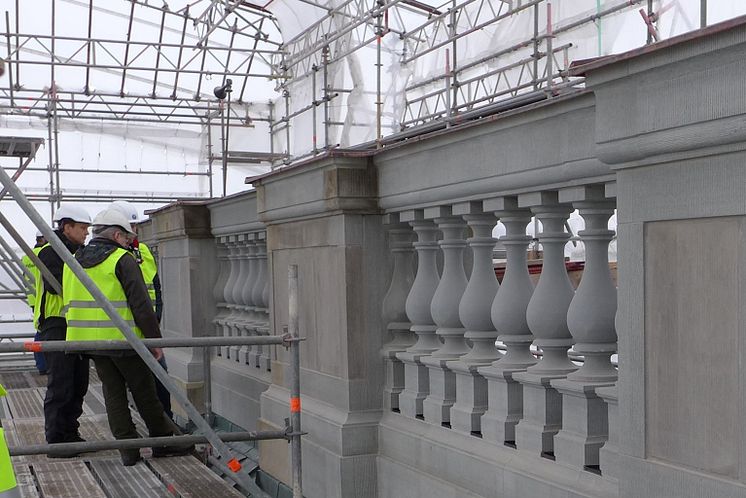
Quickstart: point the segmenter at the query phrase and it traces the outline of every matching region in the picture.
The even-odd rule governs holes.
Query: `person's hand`
[[[163,356],[163,352],[162,348],[151,348],[150,350],[155,359],[160,361],[160,360]]]

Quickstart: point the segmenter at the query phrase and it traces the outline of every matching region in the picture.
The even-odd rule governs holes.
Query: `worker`
[[[117,210],[107,209],[98,214],[93,222],[92,241],[76,253],[74,257],[129,324],[138,338],[161,338],[159,326],[139,265],[129,250],[135,235],[128,219]],[[174,435],[174,425],[166,416],[156,394],[153,376],[144,361],[132,350],[89,351],[103,385],[103,391],[110,429],[116,439],[129,439],[139,437],[129,411],[127,393],[128,388],[151,437]],[[69,267],[65,267],[63,278],[63,293],[67,310],[67,339],[71,341],[102,340],[125,340],[124,335],[95,300]],[[193,445],[188,445],[153,448],[153,457],[186,454],[193,450]],[[121,459],[124,466],[135,465],[140,459],[140,452],[136,449],[120,450]],[[156,360],[162,356],[161,348],[153,348],[152,353]]]
[[[47,389],[44,402],[45,434],[48,443],[74,442],[84,441],[79,432],[79,418],[83,411],[83,401],[88,388],[89,376],[89,361],[78,353],[46,352],[45,357],[48,372]],[[63,313],[63,298],[39,272],[36,277],[36,299],[34,311],[34,325],[39,332],[41,341],[66,340],[66,323]],[[82,207],[74,205],[63,205],[54,214],[53,219],[57,224],[56,235],[71,254],[76,252],[86,241],[91,220],[89,213]],[[60,284],[62,283],[63,261],[48,242],[39,250],[38,257]],[[77,453],[57,452],[49,456],[56,457],[77,457]]]
[[[22,258],[22,262],[24,265],[34,277],[29,283],[29,287],[34,288],[37,276],[38,270],[30,258],[26,254]],[[46,375],[47,371],[46,362],[43,353],[35,352],[33,354],[37,371],[42,375]],[[37,257],[42,247],[46,244],[46,240],[41,231],[37,231],[35,244],[32,250]],[[33,313],[36,299],[36,295],[35,290],[27,295],[27,302]],[[40,341],[40,334],[37,329],[34,339],[36,341]]]
[[[156,260],[150,248],[144,243],[139,241],[136,235],[129,249],[133,252],[142,272],[159,324],[161,323],[163,305],[160,282]],[[110,204],[109,208],[121,212],[133,224],[133,228],[137,234],[136,224],[141,221],[138,211],[133,204],[127,201],[119,200]],[[170,393],[160,381],[155,377],[157,395],[163,406],[168,417],[173,421]],[[159,362],[164,369],[168,371],[165,354],[160,357]]]
[[[0,422],[0,498],[22,498],[16,482],[15,475],[8,449],[1,421]],[[6,392],[2,385],[0,385],[0,397],[6,396]]]

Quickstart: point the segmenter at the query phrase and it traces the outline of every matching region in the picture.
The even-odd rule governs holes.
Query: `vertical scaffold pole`
[[[291,336],[291,388],[290,401],[291,423],[293,434],[291,441],[292,465],[293,498],[302,498],[302,476],[301,453],[301,411],[300,388],[300,350],[298,318],[298,265],[289,265],[288,293],[289,299],[288,311],[289,315],[288,331]]]

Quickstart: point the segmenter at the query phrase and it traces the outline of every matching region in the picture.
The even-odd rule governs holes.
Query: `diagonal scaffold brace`
[[[217,464],[222,471],[234,477],[236,482],[254,497],[269,498],[269,495],[262,491],[249,475],[243,470],[239,461],[232,456],[230,448],[216,433],[161,366],[109,301],[31,204],[2,166],[0,166],[0,182],[24,212],[42,233],[59,256],[81,282],[109,317],[120,330],[128,342],[154,374],[167,389],[176,401],[181,404],[194,424],[201,430],[218,455]]]

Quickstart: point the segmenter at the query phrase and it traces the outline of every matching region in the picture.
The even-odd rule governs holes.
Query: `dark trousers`
[[[44,403],[45,425],[45,432],[47,443],[74,441],[79,435],[78,430],[80,425],[78,420],[83,411],[83,401],[88,388],[89,378],[89,361],[78,354],[67,354],[63,352],[47,352],[45,356],[48,371],[47,388]],[[49,328],[40,332],[41,341],[65,340],[66,326],[62,325]]]
[[[127,388],[131,393],[136,407],[147,427],[150,437],[173,435],[173,425],[166,417],[162,406],[156,395],[154,378],[150,370],[139,356],[133,355],[126,356],[92,356],[102,384],[109,425],[113,436],[117,439],[139,438],[129,411],[127,395]]]
[[[169,417],[169,419],[173,420],[173,414],[171,406],[171,397],[169,392],[163,384],[154,376],[155,383],[156,387],[157,396],[161,403],[164,409],[165,414]],[[168,371],[168,367],[166,362],[165,355],[162,355],[159,363],[164,369],[164,370]]]

